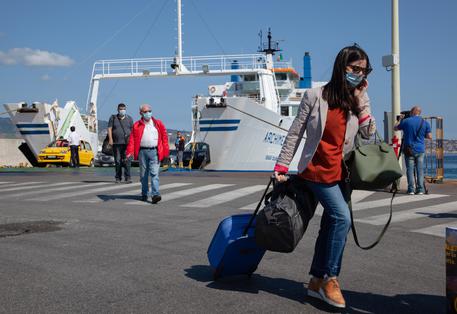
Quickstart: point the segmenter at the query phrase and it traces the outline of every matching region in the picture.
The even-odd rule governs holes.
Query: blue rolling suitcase
[[[243,214],[230,216],[221,221],[207,251],[209,262],[213,270],[213,275],[214,281],[222,277],[234,275],[246,275],[251,276],[256,269],[266,250],[257,246],[254,235],[255,231],[255,218],[263,200],[271,184],[271,179],[256,209],[253,214]]]

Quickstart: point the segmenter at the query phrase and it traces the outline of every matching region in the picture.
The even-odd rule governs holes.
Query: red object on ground
[[[400,145],[399,140],[396,136],[395,134],[392,139],[392,146],[397,157],[398,157],[399,153],[399,151]]]

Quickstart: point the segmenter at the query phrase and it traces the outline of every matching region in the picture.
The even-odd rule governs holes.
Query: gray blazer
[[[284,142],[279,156],[277,160],[277,165],[288,168],[299,146],[306,130],[306,138],[299,162],[298,167],[298,172],[302,173],[312,159],[321,140],[326,123],[328,108],[328,104],[322,97],[322,87],[306,90],[297,114],[289,130]],[[361,113],[357,116],[351,112],[348,115],[346,127],[345,141],[343,149],[343,155],[347,155],[353,148],[356,135],[359,131],[363,137],[367,138],[374,133],[376,129],[374,119],[371,115],[370,102],[367,94],[365,92],[360,104],[361,108]]]

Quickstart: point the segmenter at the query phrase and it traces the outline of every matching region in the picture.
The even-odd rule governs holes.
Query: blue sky
[[[42,101],[51,102],[57,98],[62,105],[68,100],[75,100],[81,109],[85,107],[93,61],[104,59],[142,57],[173,57],[176,47],[176,2],[172,0],[90,1],[16,0],[0,2],[0,103],[24,101]],[[335,56],[342,47],[356,42],[368,52],[374,69],[369,78],[369,93],[376,119],[382,124],[383,112],[391,110],[391,74],[382,68],[381,57],[391,52],[391,1],[341,0],[224,1],[204,0],[183,0],[184,56],[245,53],[255,53],[259,42],[257,34],[261,28],[265,31],[271,26],[274,38],[279,39],[286,60],[291,59],[298,70],[302,73],[302,57],[305,50],[311,52],[313,80],[324,81],[329,79]],[[457,0],[400,0],[401,95],[402,111],[417,104],[423,107],[423,115],[444,116],[445,138],[457,138],[457,99],[454,93],[457,88]],[[191,129],[190,108],[192,95],[206,93],[208,84],[224,82],[224,78],[180,78],[164,79],[102,81],[99,99],[99,118],[107,120],[119,102],[125,102],[131,115],[137,118],[138,104],[151,103],[156,117],[162,118],[168,128]]]

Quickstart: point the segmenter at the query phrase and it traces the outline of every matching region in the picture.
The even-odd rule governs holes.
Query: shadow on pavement
[[[259,274],[253,274],[251,278],[247,276],[235,276],[214,281],[211,267],[207,265],[194,265],[184,271],[186,276],[197,281],[207,283],[208,288],[256,294],[263,291],[301,303],[307,303],[319,310],[331,313],[354,313],[358,314],[367,313],[402,313],[445,313],[446,309],[446,298],[442,296],[419,294],[407,294],[391,296],[380,295],[367,292],[361,292],[346,290],[342,290],[348,307],[343,310],[332,307],[319,300],[306,296],[306,289],[307,283],[300,282],[288,279],[267,277]]]
[[[127,194],[123,195],[121,194],[117,194],[119,195],[96,195],[96,197],[100,198],[103,202],[117,200],[141,200],[141,196],[139,195],[131,195]]]

